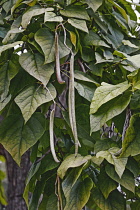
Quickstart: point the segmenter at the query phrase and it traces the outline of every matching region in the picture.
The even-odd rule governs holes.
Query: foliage
[[[132,209],[138,209],[140,204],[140,185],[139,181],[140,159],[140,133],[139,129],[140,115],[140,61],[140,48],[139,33],[137,29],[137,18],[131,3],[121,0],[54,0],[1,0],[0,5],[0,105],[0,114],[5,118],[0,125],[0,142],[11,155],[19,166],[21,157],[29,148],[32,165],[27,178],[24,197],[29,210],[36,209],[42,210],[47,209],[81,210],[85,205],[90,210],[100,210],[124,209],[128,207]],[[6,205],[6,199],[0,194],[0,199]],[[140,4],[135,4],[136,9],[140,11]],[[28,200],[28,192],[31,192],[32,198]]]

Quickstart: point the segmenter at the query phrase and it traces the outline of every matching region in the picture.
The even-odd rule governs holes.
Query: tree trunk
[[[3,209],[8,210],[26,210],[27,208],[25,202],[23,198],[23,194],[25,185],[25,180],[30,166],[29,151],[24,154],[21,161],[21,167],[18,166],[12,158],[10,154],[3,148],[2,147],[0,153],[5,156],[7,165],[8,186],[7,192],[7,195],[8,205]]]

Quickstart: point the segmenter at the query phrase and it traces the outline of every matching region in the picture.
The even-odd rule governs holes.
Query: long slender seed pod
[[[81,146],[78,139],[77,130],[76,122],[75,109],[75,97],[74,82],[74,55],[75,54],[71,53],[70,66],[70,73],[69,88],[69,115],[70,123],[73,134],[75,141],[75,155],[77,155],[78,151],[78,146]]]
[[[60,71],[61,72],[60,68],[60,64],[59,51],[58,36],[57,31],[55,31],[55,55],[56,69],[56,75],[58,83],[63,84],[66,82],[62,79],[61,75]]]
[[[56,162],[60,162],[57,157],[55,152],[54,139],[54,135],[53,131],[54,125],[54,117],[55,109],[55,105],[54,103],[54,107],[52,111],[51,110],[50,119],[49,129],[50,131],[50,147],[52,155],[55,161]]]

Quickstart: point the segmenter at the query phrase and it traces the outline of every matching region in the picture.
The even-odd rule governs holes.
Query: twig
[[[85,68],[83,64],[80,59],[77,60],[79,65],[80,66],[82,71],[85,73],[86,73]]]

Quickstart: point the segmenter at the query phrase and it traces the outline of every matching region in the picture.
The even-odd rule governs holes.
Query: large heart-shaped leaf
[[[16,104],[20,107],[22,113],[25,120],[25,122],[27,122],[35,111],[41,104],[46,103],[52,100],[56,97],[56,91],[53,85],[49,84],[47,88],[48,89],[43,88],[42,86],[38,87],[32,86],[28,87],[21,92],[15,99]]]
[[[40,29],[36,32],[35,37],[36,42],[39,44],[43,51],[45,56],[45,63],[49,63],[54,61],[55,59],[55,41],[54,36],[48,29],[44,28]],[[59,50],[60,58],[64,57],[70,53],[70,52],[66,46],[65,47],[64,42],[59,39]]]
[[[54,71],[54,65],[52,64],[45,64],[44,66],[44,59],[41,55],[37,53],[33,54],[30,52],[29,52],[21,55],[19,59],[20,64],[27,72],[38,80],[43,83],[44,86],[46,86],[50,79],[50,78]]]
[[[77,88],[77,90],[79,94],[80,95],[86,99],[91,102],[92,98],[93,98],[95,87],[89,87],[83,84],[76,82],[74,83],[76,90]]]
[[[90,110],[90,114],[94,114],[99,108],[102,105],[114,98],[121,94],[131,86],[131,85],[127,83],[129,82],[126,82],[120,83],[116,85],[112,85],[107,83],[102,82],[104,83],[101,83],[101,86],[97,88],[94,94],[94,96],[91,103]]]
[[[60,10],[60,14],[67,17],[79,18],[80,19],[89,20],[89,17],[85,8],[82,7],[77,5],[75,6],[73,5],[72,7],[72,5],[67,7],[63,10]]]
[[[119,178],[119,177],[115,171],[113,166],[109,165],[107,165],[105,169],[107,174],[114,180],[119,183],[127,189],[133,192],[134,194],[135,190],[135,182],[134,177],[133,175],[130,171],[126,170],[125,171],[121,178]]]
[[[100,209],[105,210],[105,209],[108,210],[113,210],[113,209],[117,210],[124,209],[126,208],[126,204],[123,196],[122,193],[117,190],[111,192],[108,198],[106,200],[104,197],[101,192],[98,188],[93,188],[91,195],[90,200],[87,205],[91,207],[89,208],[93,210],[96,209],[100,210]],[[99,209],[98,208],[94,208],[94,206],[95,202],[96,204],[99,208]]]
[[[32,7],[30,7],[30,9],[25,12],[22,17],[22,21],[21,24],[23,28],[26,28],[28,24],[29,24],[32,17],[40,15],[46,12],[47,11],[52,11],[55,9],[51,8],[42,8],[37,5],[36,5]]]
[[[68,175],[62,183],[62,187],[65,197],[69,196],[72,188],[78,179],[80,175],[82,172],[84,165],[80,166],[76,168],[72,169]]]
[[[118,187],[118,186],[117,182],[116,182],[109,177],[104,170],[101,170],[101,172],[99,176],[99,185],[100,189],[103,194],[105,198],[106,199],[107,199],[110,193]]]
[[[64,189],[63,189],[64,191],[64,195],[66,193],[66,206],[65,206],[64,210],[71,210],[69,209],[76,210],[81,210],[87,202],[90,196],[90,192],[93,186],[93,181],[91,180],[92,179],[88,177],[86,178],[82,181],[78,180],[71,189],[69,193],[67,193],[65,191],[66,189],[67,191],[66,185]]]
[[[4,119],[1,124],[0,129],[0,142],[5,148],[12,156],[15,161],[19,164],[20,164],[20,161],[21,157],[28,149],[34,145],[43,134],[45,131],[45,120],[44,116],[40,113],[35,113],[25,126],[24,125],[24,121],[22,117],[23,116],[15,115],[11,115]]]
[[[106,103],[102,105],[96,113],[92,115],[90,115],[90,121],[91,129],[91,133],[96,131],[100,130],[100,129],[105,123],[106,122],[116,116],[123,112],[124,110],[128,105],[130,101],[131,97],[131,93],[127,92],[122,95],[117,97]]]

